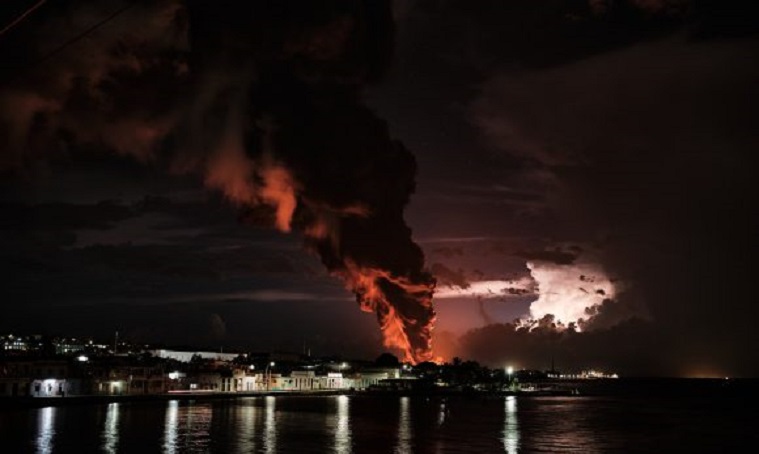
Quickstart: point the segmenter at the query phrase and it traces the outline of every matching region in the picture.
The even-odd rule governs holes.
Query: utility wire
[[[77,35],[74,36],[60,45],[38,60],[30,65],[31,66],[42,63],[63,50],[67,47],[74,44],[86,36],[112,20],[134,6],[134,3],[129,3],[93,25]]]
[[[43,63],[62,51],[69,46],[74,44],[80,40],[117,17],[129,9],[133,7],[135,3],[128,3],[128,4],[118,9],[109,15],[78,34],[70,38],[37,60],[32,62],[19,72],[14,79],[27,71],[33,67]]]
[[[1,36],[9,31],[21,22],[28,16],[31,14],[46,2],[48,0],[41,0],[29,8],[20,15],[1,30],[0,31],[0,36]]]

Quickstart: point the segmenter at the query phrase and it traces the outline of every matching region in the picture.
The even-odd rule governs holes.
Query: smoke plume
[[[93,32],[93,36],[49,59],[42,44],[24,54],[32,65],[22,65],[0,94],[0,131],[5,131],[3,169],[18,169],[41,157],[54,161],[77,149],[105,149],[168,167],[171,172],[199,174],[207,186],[222,192],[243,210],[246,222],[302,233],[308,249],[317,253],[330,273],[342,279],[363,310],[376,313],[386,346],[400,351],[407,362],[432,360],[431,337],[435,316],[431,302],[436,280],[424,268],[424,257],[402,215],[415,186],[416,161],[404,146],[390,137],[387,124],[361,103],[361,87],[380,78],[392,53],[393,19],[389,1],[362,0],[278,1],[187,0],[148,3],[123,1],[64,3],[14,31],[17,40],[37,38],[39,26],[61,40],[114,11],[128,10]]]

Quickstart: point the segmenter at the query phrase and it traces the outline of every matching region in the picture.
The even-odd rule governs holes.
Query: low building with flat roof
[[[155,357],[167,359],[171,359],[182,362],[190,362],[193,357],[197,356],[205,360],[210,360],[231,361],[237,358],[241,354],[237,353],[226,353],[202,351],[181,351],[162,349],[152,350],[149,352]]]

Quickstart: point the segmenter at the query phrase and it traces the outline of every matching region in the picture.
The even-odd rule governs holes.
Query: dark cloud
[[[453,270],[440,263],[434,263],[430,266],[430,270],[437,280],[438,285],[443,285],[465,289],[470,287],[469,281],[465,274],[461,269],[457,270]]]
[[[519,251],[517,255],[527,260],[532,260],[545,261],[562,265],[570,265],[577,259],[581,252],[581,247],[580,250],[568,248],[566,250],[559,247],[536,251]]]
[[[745,352],[744,341],[753,338],[750,320],[755,318],[747,267],[757,246],[749,232],[754,228],[756,200],[751,189],[751,150],[756,149],[757,67],[750,55],[756,52],[757,10],[751,2],[734,1],[646,2],[479,2],[476,6],[453,1],[412,2],[399,27],[399,58],[389,86],[372,99],[374,105],[391,117],[392,127],[417,150],[422,171],[420,197],[427,205],[412,204],[411,220],[424,231],[444,230],[449,237],[500,236],[487,253],[474,243],[464,244],[466,257],[477,256],[481,264],[451,262],[497,276],[497,269],[519,273],[519,264],[494,260],[523,251],[550,251],[558,244],[573,244],[593,253],[592,261],[602,264],[619,290],[612,303],[602,303],[595,315],[598,329],[604,330],[634,315],[644,330],[619,329],[632,337],[629,343],[647,342],[634,336],[655,336],[662,346],[645,367],[652,370],[690,361],[723,369],[757,370],[757,363],[718,353],[722,349]],[[451,180],[484,187],[501,185],[536,196],[525,212],[488,205],[485,198],[468,197],[466,205],[437,201],[425,192],[453,191]],[[748,314],[741,321],[716,327],[710,318],[727,314]],[[615,332],[607,350],[625,349]],[[637,355],[641,368],[649,352],[642,347]],[[587,291],[604,298],[594,287],[582,284]],[[487,356],[484,348],[471,350]],[[564,250],[576,256],[582,251]]]
[[[39,14],[15,34],[15,39],[32,43],[20,50],[3,45],[0,56],[20,52],[23,58],[0,93],[0,124],[5,152],[0,163],[4,172],[22,174],[39,162],[53,162],[63,156],[96,150],[113,152],[178,173],[198,174],[208,188],[216,189],[243,208],[245,221],[302,233],[309,249],[317,253],[330,273],[343,279],[363,309],[375,312],[388,347],[400,349],[408,361],[431,359],[431,334],[434,317],[431,301],[435,281],[425,269],[423,253],[413,240],[402,214],[415,187],[416,161],[403,144],[391,138],[386,123],[361,103],[361,87],[381,78],[392,53],[394,25],[389,1],[257,2],[162,1],[148,4],[115,0],[96,3],[61,2]],[[157,269],[156,275],[194,273],[186,265]],[[107,265],[114,267],[112,250],[99,248]],[[115,257],[115,268],[138,266],[121,257]],[[63,45],[46,52],[46,40]],[[76,52],[66,52],[66,47],[81,42]],[[98,39],[79,40],[89,33]]]
[[[549,192],[547,207],[557,215],[555,238],[563,237],[600,250],[595,258],[629,287],[599,309],[595,327],[608,327],[632,315],[656,318],[661,339],[673,345],[668,354],[692,355],[722,368],[743,367],[731,359],[705,351],[698,332],[710,331],[709,337],[727,346],[748,332],[742,321],[728,329],[712,328],[708,314],[754,312],[745,305],[750,291],[742,271],[732,265],[741,261],[736,245],[756,248],[746,227],[753,225],[755,198],[749,188],[750,175],[743,169],[758,139],[750,124],[758,118],[755,102],[759,97],[754,84],[759,67],[747,63],[756,49],[756,41],[690,41],[678,36],[600,55],[578,62],[539,71],[503,70],[487,82],[474,106],[475,121],[491,145],[553,173],[555,186]],[[707,277],[708,270],[730,282],[729,290]],[[499,105],[504,116],[488,115],[489,106]],[[717,307],[704,300],[707,294],[724,302]],[[693,338],[691,343],[680,341],[684,333]]]
[[[483,322],[486,326],[494,323],[494,320],[485,307],[483,298],[477,297],[478,310]]]
[[[161,142],[177,119],[177,108],[186,92],[186,25],[180,2],[167,0],[151,3],[112,0],[104,2],[83,2],[63,1],[46,5],[5,37],[0,46],[0,55],[14,64],[3,72],[3,88],[0,92],[0,128],[4,152],[0,167],[5,172],[25,172],[41,159],[54,161],[87,149],[106,149],[144,161],[156,158]],[[109,17],[113,17],[106,26],[92,30],[90,39],[73,40],[80,34]],[[66,43],[76,44],[76,50],[65,47]]]
[[[219,339],[223,338],[226,334],[226,324],[223,318],[219,314],[215,313],[210,316],[209,321],[209,332],[211,337]]]
[[[463,249],[458,247],[439,247],[432,250],[432,254],[438,254],[445,258],[449,259],[458,256],[464,255]]]
[[[101,230],[110,228],[117,222],[135,216],[134,211],[129,207],[116,201],[105,200],[94,204],[51,203],[31,205],[18,203],[14,204],[1,204],[0,209],[5,214],[0,222],[0,229],[7,231],[52,230],[96,229]]]
[[[516,367],[549,370],[553,361],[559,371],[578,371],[585,368],[600,368],[626,375],[669,374],[675,375],[686,374],[691,371],[679,368],[685,366],[679,361],[668,361],[669,352],[661,349],[662,332],[653,325],[636,320],[623,323],[613,330],[602,330],[586,333],[578,333],[570,330],[562,332],[557,331],[549,324],[532,330],[518,329],[512,324],[493,324],[470,331],[460,338],[457,352],[464,357],[478,358],[486,364],[499,368],[506,364],[512,364]],[[491,345],[498,345],[502,347],[494,350]]]

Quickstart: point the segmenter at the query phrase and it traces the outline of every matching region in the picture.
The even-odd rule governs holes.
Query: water
[[[607,396],[587,397],[455,397],[333,396],[307,397],[299,396],[255,397],[219,400],[151,402],[130,402],[0,410],[0,453],[79,453],[92,452],[115,453],[238,453],[442,453],[475,452],[479,453],[566,452],[590,453],[603,452],[717,452],[752,451],[759,440],[759,419],[754,406],[745,398],[691,396],[684,397]]]

